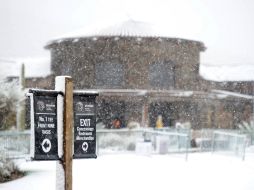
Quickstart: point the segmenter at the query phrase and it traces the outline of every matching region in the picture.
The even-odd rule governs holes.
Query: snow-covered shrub
[[[122,135],[115,133],[110,133],[108,134],[107,134],[99,136],[99,148],[105,149],[122,150],[128,150],[130,151],[135,150],[136,136],[134,135]]]
[[[138,122],[132,121],[128,123],[127,128],[131,129],[136,128],[140,128],[140,124]]]
[[[175,124],[175,128],[178,129],[191,129],[191,123],[190,122],[186,122],[182,123],[178,122]]]
[[[5,129],[9,127],[14,126],[16,123],[16,115],[17,105],[20,100],[24,97],[24,92],[20,89],[18,85],[18,81],[6,82],[8,81],[2,80],[0,82],[0,129]]]
[[[112,133],[104,135],[99,138],[99,144],[100,148],[116,147],[122,147],[124,143],[124,142],[120,135],[116,134],[113,134]]]
[[[15,162],[9,159],[3,158],[0,157],[0,183],[7,181],[9,181],[15,179],[24,175],[24,172],[20,171],[16,164],[14,163]]]
[[[245,122],[243,122],[240,124],[238,124],[238,128],[240,129],[241,133],[247,134],[250,138],[250,142],[252,146],[254,143],[254,121],[251,121],[250,123],[243,121]]]
[[[135,150],[137,137],[136,135],[130,135],[132,136],[128,136],[128,137],[125,142],[126,142],[126,150],[130,151],[134,151]]]
[[[104,129],[105,128],[105,124],[101,122],[97,123],[96,124],[96,129]]]

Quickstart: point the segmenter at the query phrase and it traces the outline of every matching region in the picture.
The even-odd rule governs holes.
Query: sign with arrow
[[[76,158],[96,158],[96,110],[95,112],[96,108],[95,100],[98,93],[93,93],[89,92],[85,93],[86,92],[80,93],[74,93],[73,101],[74,117],[74,153],[73,157]]]
[[[48,153],[51,149],[51,141],[48,139],[44,139],[42,143],[42,148],[45,153]]]
[[[59,159],[58,154],[58,145],[57,122],[57,97],[59,94],[59,92],[53,91],[34,90],[30,90],[29,93],[32,94],[32,110],[33,114],[31,118],[33,125],[32,135],[34,139],[33,146],[34,156],[32,156],[32,160],[55,160]]]

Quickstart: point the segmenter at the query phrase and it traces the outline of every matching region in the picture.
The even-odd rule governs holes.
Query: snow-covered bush
[[[20,100],[24,97],[24,92],[22,92],[18,85],[18,81],[6,82],[8,81],[2,80],[0,82],[0,129],[5,129],[12,126],[16,124],[16,115],[17,105]]]
[[[240,124],[238,124],[238,128],[240,129],[241,133],[247,134],[250,138],[250,142],[252,146],[254,143],[254,121],[250,121],[250,123],[243,121],[245,122],[243,122]]]
[[[15,162],[9,159],[3,158],[0,157],[0,183],[7,181],[9,181],[20,177],[24,175],[24,172],[20,171],[16,164],[14,163]]]
[[[99,136],[99,148],[105,149],[122,150],[128,150],[130,151],[135,150],[136,136],[134,135],[122,135],[115,133],[110,133],[108,134],[107,134]]]
[[[97,123],[96,124],[96,129],[104,129],[105,128],[105,124],[101,122]]]
[[[178,122],[175,124],[175,128],[178,129],[191,129],[191,123],[190,122],[186,122],[182,123]]]
[[[117,134],[107,134],[105,135],[100,137],[99,140],[99,144],[100,148],[116,147],[122,147],[124,145],[124,141],[122,137],[121,139],[121,136]]]
[[[128,123],[127,128],[131,129],[136,128],[140,128],[140,124],[138,122],[132,121]]]

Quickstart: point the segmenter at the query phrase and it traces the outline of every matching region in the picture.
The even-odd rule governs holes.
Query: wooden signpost
[[[60,121],[62,118],[62,127],[60,126],[62,129],[59,130],[62,135],[61,136],[59,143],[60,147],[59,150],[59,154],[61,158],[56,164],[56,189],[59,190],[72,190],[72,147],[73,141],[72,143],[73,117],[73,82],[71,77],[70,77],[58,76],[60,77],[56,77],[55,84],[55,89],[63,92],[64,96],[63,100],[58,103],[64,102],[63,103],[62,109],[59,110],[59,114],[63,114],[59,118]]]
[[[56,190],[72,190],[72,158],[96,158],[96,107],[95,100],[98,93],[84,92],[73,93],[73,85],[72,78],[67,76],[56,77],[55,90],[46,90],[30,89],[28,94],[27,94],[30,100],[30,114],[31,136],[31,160],[57,160],[56,167]]]

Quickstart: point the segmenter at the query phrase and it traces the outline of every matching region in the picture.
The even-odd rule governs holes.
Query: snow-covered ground
[[[97,159],[73,160],[73,189],[78,190],[87,189],[92,190],[96,189],[123,190],[137,189],[148,190],[152,190],[156,189],[161,190],[165,189],[182,190],[190,189],[199,190],[241,190],[254,190],[254,154],[247,154],[244,162],[240,158],[234,157],[224,156],[220,154],[202,153],[191,153],[187,162],[185,160],[183,155],[160,155],[146,156],[127,153],[114,154],[99,156]],[[18,161],[20,168],[28,172],[28,175],[15,181],[0,184],[0,190],[54,190],[56,181],[55,174],[55,161],[50,161],[38,162],[36,161],[32,162]]]

